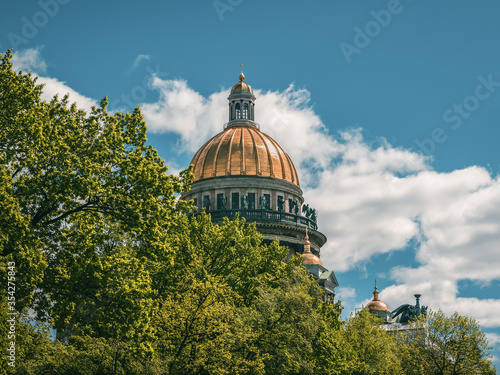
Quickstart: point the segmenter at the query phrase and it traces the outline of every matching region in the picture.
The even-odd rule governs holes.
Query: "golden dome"
[[[377,287],[375,284],[375,288],[373,294],[373,300],[365,306],[370,311],[389,311],[388,305],[381,301],[380,301],[378,297],[379,293],[377,289]]]
[[[300,187],[297,173],[293,163],[288,155],[277,142],[254,126],[250,125],[229,126],[222,132],[212,138],[202,146],[194,156],[191,162],[194,166],[195,181],[213,177],[250,175],[255,176],[272,177],[288,181]]]
[[[314,254],[310,252],[311,253],[303,253],[302,255],[302,259],[303,257],[301,264],[304,265],[321,265],[322,267],[322,263],[319,257]]]
[[[231,90],[230,94],[233,94],[243,92],[247,92],[251,94],[253,94],[253,91],[250,85],[245,82],[244,81],[245,77],[243,73],[241,73],[239,77],[240,81],[233,86]]]
[[[240,81],[233,86],[231,90],[231,94],[242,92],[247,92],[253,94],[253,91],[250,85],[243,81]]]
[[[381,301],[371,301],[371,302],[367,304],[366,308],[371,311],[389,311],[388,305]]]
[[[301,264],[304,265],[318,265],[322,266],[322,263],[319,257],[312,253],[310,249],[310,243],[308,235],[308,231],[306,227],[306,233],[304,245],[304,251],[302,254],[302,260]]]

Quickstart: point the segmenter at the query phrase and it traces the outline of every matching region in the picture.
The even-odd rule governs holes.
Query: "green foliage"
[[[365,309],[364,309],[357,314],[349,319],[346,326],[346,338],[355,354],[355,362],[353,374],[385,374],[389,375],[401,373],[401,365],[397,353],[397,348],[395,339],[387,334],[385,330],[381,328],[382,320]]]
[[[151,287],[151,279],[143,261],[137,258],[132,246],[126,242],[122,235],[117,237],[115,227],[106,227],[102,221],[97,219],[89,219],[89,216],[76,214],[71,226],[65,230],[55,252],[57,256],[48,259],[48,267],[45,273],[43,293],[37,293],[38,311],[50,311],[53,323],[60,337],[68,337],[75,333],[88,334],[99,337],[143,340],[151,336],[151,329],[149,325],[155,305],[153,299],[155,295]]]
[[[275,242],[268,246],[261,246],[262,236],[256,232],[254,225],[245,225],[244,220],[225,221],[220,225],[212,224],[208,215],[203,214],[177,227],[171,242],[177,250],[175,266],[163,275],[162,306],[156,318],[155,326],[157,330],[156,351],[172,374],[201,374],[205,373],[230,374],[255,374],[296,372],[311,366],[307,361],[307,354],[311,353],[311,340],[317,329],[316,310],[320,304],[321,291],[318,286],[300,265],[300,259],[295,259],[287,264],[282,262],[288,250],[281,247]]]
[[[495,374],[497,370],[493,368],[488,352],[490,348],[485,335],[476,320],[470,317],[462,316],[455,312],[452,316],[447,316],[440,310],[436,312],[430,312],[426,317],[422,317],[414,324],[420,328],[407,335],[406,340],[408,344],[403,352],[403,367],[408,374],[424,373],[450,375],[467,374]]]
[[[26,315],[8,315],[7,303],[5,295],[0,296],[0,331],[1,335],[0,342],[0,349],[2,354],[0,357],[0,374],[6,374],[25,373],[26,368],[30,368],[38,362],[39,353],[44,352],[51,344],[49,330],[47,325],[42,323],[34,324],[28,324]],[[11,346],[11,342],[15,343],[15,360],[16,368],[9,365],[10,360],[7,356],[8,350]],[[15,339],[10,338],[13,337],[6,332],[13,333],[10,329],[12,323],[10,319],[14,319],[15,335]]]
[[[352,373],[357,364],[357,357],[353,347],[347,338],[345,326],[345,323],[340,320],[340,315],[342,311],[342,306],[339,301],[335,304],[321,304],[318,309],[319,318],[318,322],[319,326],[312,344],[312,351],[311,360],[314,365],[314,373],[318,374],[333,375],[342,375]]]
[[[131,113],[108,114],[106,98],[88,114],[69,104],[67,96],[60,100],[56,96],[49,103],[40,99],[42,87],[29,75],[13,72],[9,51],[1,57],[0,74],[0,173],[2,210],[8,214],[2,217],[1,262],[15,261],[16,267],[16,308],[20,311],[26,308],[34,308],[39,318],[52,321],[60,336],[82,333],[109,338],[128,339],[151,335],[152,329],[148,326],[155,304],[152,299],[154,295],[147,266],[152,253],[170,251],[166,246],[167,231],[178,215],[190,207],[184,202],[176,203],[175,194],[187,190],[191,175],[187,170],[181,178],[166,174],[167,168],[155,149],[146,144],[146,127],[139,109]]]
[[[1,238],[3,262],[7,256],[16,261],[19,277],[18,302],[21,307],[29,306],[33,299],[34,290],[44,286],[40,284],[47,266],[48,258],[59,256],[60,244],[69,228],[80,218],[90,227],[101,226],[102,222],[112,223],[116,231],[135,244],[142,244],[142,253],[150,253],[159,247],[164,247],[164,231],[172,222],[171,218],[188,207],[184,202],[177,206],[174,195],[188,188],[190,172],[185,173],[185,179],[168,175],[166,166],[153,147],[146,145],[146,127],[139,109],[131,113],[108,114],[106,98],[88,114],[68,103],[68,96],[61,99],[55,97],[49,103],[40,99],[42,87],[29,75],[13,72],[9,51],[1,57],[0,74],[0,158],[2,166],[0,170],[2,203],[5,207],[10,225],[4,225]]]

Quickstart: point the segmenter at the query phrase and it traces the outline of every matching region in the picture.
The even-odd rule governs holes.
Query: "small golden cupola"
[[[391,313],[387,304],[379,300],[379,293],[377,289],[376,280],[375,281],[375,287],[373,293],[373,300],[366,305],[366,307],[370,313],[376,315],[380,318],[384,320],[384,324],[390,324],[391,320]]]
[[[373,293],[373,300],[365,306],[370,311],[389,311],[387,304],[379,300],[379,293],[377,289],[376,282],[375,280],[375,287]]]
[[[255,96],[253,95],[253,91],[250,85],[244,81],[245,77],[243,73],[243,65],[241,62],[241,72],[239,76],[239,81],[232,88],[228,97],[229,103],[229,121],[227,125],[228,127],[241,125],[256,126],[254,112],[255,100]]]
[[[251,87],[248,83],[244,82],[245,76],[243,73],[243,63],[241,63],[241,72],[239,76],[239,82],[235,84],[232,88],[230,92],[231,95],[240,93],[253,95],[253,91]]]
[[[304,245],[304,250],[302,254],[302,260],[301,264],[304,265],[317,265],[322,266],[322,263],[319,257],[311,252],[311,244],[309,240],[308,231],[306,227],[306,233]]]

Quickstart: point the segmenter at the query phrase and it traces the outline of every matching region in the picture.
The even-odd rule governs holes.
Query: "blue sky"
[[[34,71],[46,85],[46,95],[68,92],[84,108],[108,95],[112,110],[130,110],[141,104],[148,124],[150,141],[176,172],[188,165],[193,154],[204,141],[221,130],[226,117],[228,89],[236,82],[242,60],[246,79],[256,92],[256,119],[262,130],[277,140],[292,157],[300,173],[306,201],[319,209],[319,229],[329,237],[321,255],[326,267],[335,270],[340,283],[339,293],[348,313],[369,300],[376,277],[382,299],[394,310],[399,304],[413,302],[413,293],[422,292],[421,302],[433,308],[477,317],[495,346],[494,356],[500,357],[500,296],[497,290],[500,282],[500,150],[500,3],[495,1],[433,1],[428,0],[277,2],[240,0],[200,1],[110,1],[44,0],[2,3],[0,18],[0,52],[14,47],[16,67]]]

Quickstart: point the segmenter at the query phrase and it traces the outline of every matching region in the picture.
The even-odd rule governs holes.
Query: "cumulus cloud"
[[[85,96],[79,93],[67,85],[66,83],[55,78],[45,76],[47,73],[47,65],[40,52],[40,49],[27,49],[14,53],[12,59],[13,66],[14,70],[32,71],[34,76],[38,77],[37,84],[44,84],[42,96],[43,100],[50,101],[57,93],[61,99],[64,95],[69,94],[69,99],[70,103],[74,102],[78,103],[78,107],[89,111],[92,106],[96,106],[99,103],[94,99]]]
[[[337,271],[345,271],[368,264],[373,257],[397,251],[411,251],[416,267],[396,267],[386,272],[394,284],[381,291],[384,300],[392,307],[408,302],[408,296],[418,292],[424,294],[426,304],[439,307],[450,313],[455,311],[476,317],[485,327],[500,327],[499,309],[500,299],[460,298],[457,283],[461,280],[478,280],[486,283],[500,278],[500,179],[494,177],[484,168],[476,166],[444,173],[433,170],[430,158],[411,150],[394,147],[383,139],[368,142],[363,137],[361,129],[350,129],[334,134],[329,132],[311,106],[309,92],[291,85],[284,92],[254,90],[256,97],[256,119],[263,131],[278,141],[293,159],[299,172],[306,201],[319,209],[319,228],[329,238],[321,253],[324,266]],[[160,94],[159,101],[141,105],[150,130],[157,132],[171,132],[180,136],[179,151],[193,153],[209,138],[222,130],[222,126],[227,120],[227,97],[229,89],[223,89],[206,98],[190,88],[186,81],[178,80],[162,80],[157,77],[153,84]],[[338,290],[345,300],[355,298],[355,291],[349,286]]]
[[[13,54],[11,61],[15,70],[30,71],[41,73],[46,73],[47,69],[47,65],[44,59],[41,57],[39,48],[28,49],[22,50]]]
[[[352,299],[356,297],[356,291],[354,288],[350,287],[340,287],[336,289],[336,298],[341,300]]]
[[[227,106],[226,102],[227,92],[215,93],[205,98],[187,86],[187,82],[180,80],[163,80],[158,77],[154,77],[151,84],[153,88],[159,91],[159,100],[154,103],[143,103],[141,106],[149,131],[158,133],[173,132],[180,136],[180,150],[193,153],[208,139],[222,130],[222,126],[227,118]]]
[[[89,112],[92,106],[97,106],[98,102],[94,99],[85,96],[79,93],[67,85],[66,82],[60,81],[54,78],[48,77],[38,76],[38,80],[37,82],[45,85],[43,91],[42,97],[44,100],[49,101],[57,94],[61,99],[64,95],[69,94],[69,102],[71,103],[76,102],[78,107]]]
[[[488,341],[490,345],[494,345],[500,343],[500,335],[498,334],[487,332],[486,334]]]

